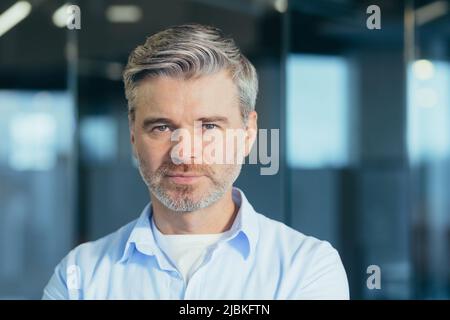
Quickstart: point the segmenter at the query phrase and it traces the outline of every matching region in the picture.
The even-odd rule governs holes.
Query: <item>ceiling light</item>
[[[142,14],[142,10],[139,6],[131,5],[112,5],[107,8],[106,13],[106,17],[110,22],[115,23],[135,23],[139,21],[142,17],[143,13]]]
[[[68,7],[72,4],[69,3],[67,3],[63,5],[56,10],[53,15],[52,18],[53,23],[58,27],[62,28],[67,26],[68,13],[67,12]]]
[[[30,3],[26,1],[18,1],[4,12],[0,16],[0,37],[29,15],[31,11],[31,7],[32,7]]]

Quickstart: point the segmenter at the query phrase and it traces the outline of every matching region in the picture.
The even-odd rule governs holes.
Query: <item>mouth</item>
[[[165,176],[165,178],[174,183],[181,184],[191,184],[196,182],[200,180],[204,175],[197,174],[181,173],[170,173]]]

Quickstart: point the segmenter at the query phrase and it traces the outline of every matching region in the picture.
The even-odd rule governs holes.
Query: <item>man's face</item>
[[[250,114],[246,125],[243,121],[240,110],[237,88],[226,70],[218,73],[187,80],[180,78],[162,76],[144,80],[138,85],[136,102],[135,119],[130,127],[133,150],[139,163],[139,170],[151,193],[164,205],[172,210],[180,212],[190,212],[207,207],[221,198],[237,178],[241,170],[240,157],[247,156],[255,139],[256,125],[256,111]],[[231,129],[239,130],[246,135],[241,144],[226,144],[226,133]],[[217,153],[211,151],[214,146],[223,153],[223,159],[234,159],[233,163],[226,161],[212,161],[210,156]],[[173,132],[183,131],[185,135],[179,140],[173,142]],[[219,139],[212,139],[218,135],[223,136],[222,145]],[[176,147],[177,153],[173,152]]]

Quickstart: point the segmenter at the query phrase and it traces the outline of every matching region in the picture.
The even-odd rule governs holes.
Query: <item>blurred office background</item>
[[[348,274],[352,299],[450,299],[450,2],[441,0],[396,1],[392,0],[186,0],[74,1],[81,8],[81,30],[68,30],[64,25],[67,18],[63,1],[30,0],[26,1],[1,0],[0,8],[0,299],[39,298],[57,263],[77,244],[104,236],[137,217],[148,200],[147,191],[134,165],[131,153],[121,73],[129,53],[149,35],[172,25],[190,22],[213,24],[232,36],[257,68],[260,79],[260,92],[257,104],[260,128],[279,128],[281,141],[280,168],[278,175],[260,176],[260,165],[246,165],[237,183],[245,192],[257,210],[306,234],[327,240],[339,250]],[[381,30],[368,30],[366,8],[374,3],[381,8]],[[370,264],[381,267],[381,290],[369,290],[366,284]]]

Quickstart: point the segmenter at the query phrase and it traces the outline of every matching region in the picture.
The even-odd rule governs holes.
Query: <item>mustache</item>
[[[210,176],[214,174],[213,169],[209,167],[204,165],[194,164],[180,164],[178,165],[171,162],[164,162],[158,169],[158,174],[163,175],[165,175],[169,173],[190,173],[194,174]]]

